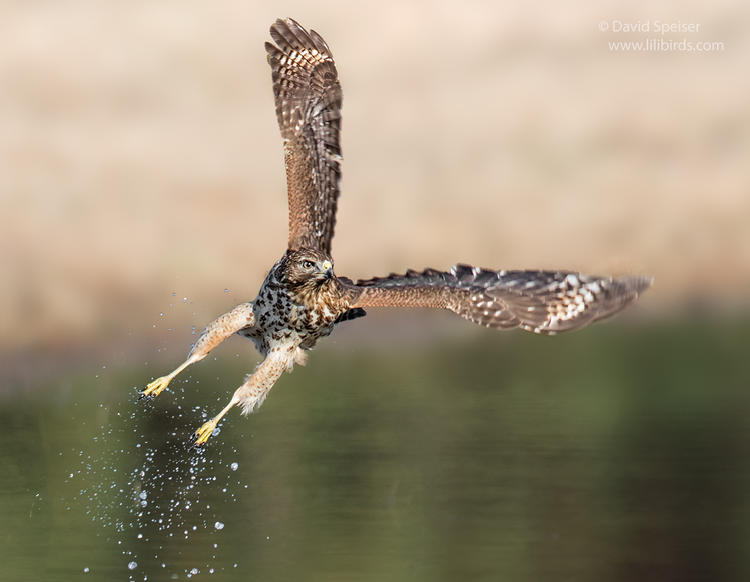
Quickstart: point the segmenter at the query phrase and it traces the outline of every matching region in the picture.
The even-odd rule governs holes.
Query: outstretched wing
[[[270,28],[271,37],[276,44],[265,43],[272,74],[276,111],[284,146],[289,206],[289,248],[311,247],[330,254],[339,189],[341,151],[339,138],[341,121],[342,93],[331,52],[324,40],[312,30],[308,32],[292,19],[279,19]]]
[[[604,278],[567,272],[539,271],[494,271],[456,264],[448,273],[430,269],[421,272],[409,271],[404,275],[395,275],[351,283],[344,279],[343,284],[349,296],[352,308],[377,307],[427,307],[448,309],[469,320],[484,326],[496,328],[520,328],[537,333],[550,334],[579,328],[589,323],[612,315],[636,300],[651,284],[651,277]]]

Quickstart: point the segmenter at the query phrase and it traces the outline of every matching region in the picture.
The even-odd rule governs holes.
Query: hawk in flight
[[[233,308],[205,327],[184,362],[169,374],[151,382],[141,395],[155,398],[179,372],[201,359],[235,332],[250,339],[265,358],[235,392],[226,407],[193,434],[196,446],[206,442],[224,415],[237,404],[246,415],[261,404],[282,372],[306,361],[306,354],[320,338],[329,335],[338,323],[365,315],[364,307],[424,307],[446,309],[483,326],[505,329],[517,327],[543,335],[575,329],[618,312],[633,301],[651,284],[651,277],[598,277],[558,271],[496,271],[458,264],[447,271],[430,269],[354,282],[334,274],[331,248],[339,190],[341,154],[340,143],[342,92],[332,54],[326,42],[314,30],[309,32],[292,19],[277,20],[269,30],[274,43],[265,44],[272,75],[276,113],[283,141],[289,204],[289,233],[287,250],[269,271],[255,299]]]

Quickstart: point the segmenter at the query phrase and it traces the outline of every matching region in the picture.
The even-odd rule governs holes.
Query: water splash
[[[184,407],[184,394],[178,383],[173,389],[173,398],[159,404],[123,402],[108,406],[99,405],[102,421],[87,448],[74,451],[76,467],[66,473],[66,482],[77,489],[66,502],[68,511],[74,504],[100,526],[103,534],[125,558],[124,565],[131,581],[163,576],[165,571],[172,577],[192,577],[201,572],[219,572],[232,567],[221,554],[222,531],[242,484],[237,478],[238,463],[223,461],[224,455],[237,458],[238,452],[233,446],[222,447],[220,443],[206,449],[194,449],[187,446],[191,428],[200,424],[204,407]],[[130,407],[130,415],[111,411]]]

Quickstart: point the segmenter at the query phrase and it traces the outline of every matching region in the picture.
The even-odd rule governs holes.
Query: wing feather
[[[330,254],[339,190],[341,150],[340,137],[342,93],[332,55],[326,42],[314,31],[307,31],[292,19],[279,19],[271,26],[270,35],[275,44],[265,43],[272,72],[273,87],[277,117],[284,145],[289,205],[289,248],[310,247]]]
[[[619,278],[588,276],[570,272],[554,271],[496,271],[457,264],[448,273],[431,269],[420,272],[410,270],[405,274],[359,281],[345,284],[353,308],[378,307],[426,307],[448,309],[469,320],[484,326],[495,328],[520,328],[537,333],[549,334],[576,329],[596,320],[611,316],[636,300],[652,283],[651,277],[627,277]]]

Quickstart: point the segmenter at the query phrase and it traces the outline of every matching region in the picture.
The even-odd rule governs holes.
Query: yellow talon
[[[177,368],[169,374],[155,380],[148,384],[146,389],[141,393],[141,397],[156,397],[165,389],[166,389],[172,379],[184,369],[201,358],[193,356],[184,362]]]
[[[141,394],[142,397],[155,397],[159,395],[169,384],[173,376],[169,375],[170,376],[164,376],[157,379],[148,384],[147,387]]]
[[[203,424],[200,428],[196,430],[193,436],[193,446],[199,446],[205,444],[216,428],[217,424],[217,419],[214,418],[210,420]]]

